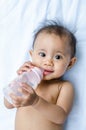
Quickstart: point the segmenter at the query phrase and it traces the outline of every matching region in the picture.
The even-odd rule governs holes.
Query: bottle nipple
[[[31,70],[34,72],[35,72],[39,80],[39,82],[42,80],[43,76],[43,71],[45,71],[41,68],[35,67]]]

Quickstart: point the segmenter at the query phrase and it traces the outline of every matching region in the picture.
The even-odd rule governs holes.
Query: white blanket
[[[64,130],[86,130],[86,109],[85,111],[86,103],[86,81],[85,77],[86,69],[86,42],[86,10],[86,0],[42,0],[44,1],[38,0],[0,0],[0,130],[14,130],[15,109],[10,110],[6,109],[3,103],[3,94],[2,90],[16,75],[16,71],[22,64],[23,63],[30,58],[29,55],[28,50],[31,48],[33,39],[33,32],[40,22],[47,19],[58,19],[67,27],[72,31],[72,30],[76,30],[75,34],[78,41],[77,44],[77,62],[73,69],[72,69],[64,76],[68,79],[74,84],[75,88],[75,99],[73,108],[65,123],[65,127]]]

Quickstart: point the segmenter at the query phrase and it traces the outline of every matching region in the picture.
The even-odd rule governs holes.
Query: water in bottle
[[[33,68],[28,72],[24,72],[12,81],[8,86],[3,89],[4,94],[5,98],[9,101],[8,102],[12,103],[12,100],[9,95],[10,93],[14,93],[15,95],[22,96],[22,95],[18,90],[19,86],[20,87],[22,86],[19,84],[23,83],[21,82],[26,83],[35,89],[37,86],[41,81],[43,77],[43,69],[37,68],[39,67],[35,67]]]

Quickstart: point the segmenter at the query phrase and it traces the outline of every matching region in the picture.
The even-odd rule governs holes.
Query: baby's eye
[[[41,57],[45,57],[47,55],[43,52],[39,52],[39,54]]]
[[[63,57],[61,55],[57,55],[56,54],[55,59],[61,59]]]

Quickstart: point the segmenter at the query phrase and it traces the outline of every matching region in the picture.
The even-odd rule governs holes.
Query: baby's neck
[[[42,79],[41,84],[50,84],[54,82],[58,82],[57,83],[61,81],[62,81],[62,77],[60,77],[60,78],[48,80],[43,80]]]

